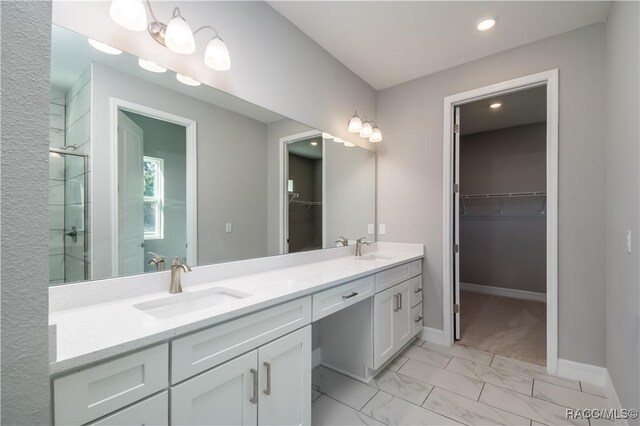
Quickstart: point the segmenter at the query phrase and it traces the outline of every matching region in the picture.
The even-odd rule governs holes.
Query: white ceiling
[[[270,5],[375,89],[379,90],[499,52],[606,20],[609,7],[608,1],[433,1],[269,1]],[[477,21],[489,16],[498,16],[498,24],[492,29],[483,33],[476,30]]]
[[[130,75],[180,93],[240,114],[264,123],[279,121],[285,117],[224,92],[203,84],[197,87],[187,86],[177,81],[174,72],[169,71],[159,74],[146,71],[139,67],[135,56],[125,53],[118,55],[110,55],[100,52],[89,45],[87,37],[53,24],[52,29],[51,75],[51,87],[66,91],[89,66],[92,62],[101,64]]]
[[[546,85],[534,88],[492,97],[463,105],[460,112],[461,134],[470,134],[522,125],[542,122],[546,121]],[[494,109],[488,107],[494,103],[501,103],[502,107]]]

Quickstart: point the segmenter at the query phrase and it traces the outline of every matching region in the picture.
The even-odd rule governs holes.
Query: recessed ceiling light
[[[490,106],[490,108],[495,109],[499,108],[503,105],[500,103],[495,102],[497,103],[492,103]]]
[[[318,142],[314,141],[310,142],[310,145],[315,146],[319,145],[318,144]]]
[[[182,83],[186,85],[193,86],[195,87],[201,85],[201,82],[198,81],[187,76],[177,73],[176,74],[176,79]]]
[[[104,53],[112,55],[118,55],[122,53],[122,51],[118,49],[112,47],[106,44],[92,39],[88,39],[89,44],[96,49]]]
[[[495,26],[496,22],[497,22],[497,18],[488,18],[481,20],[477,25],[477,29],[480,31],[485,31],[490,29]]]
[[[167,69],[156,64],[150,61],[145,60],[139,57],[138,62],[139,66],[144,69],[151,72],[158,73],[162,73],[167,71]]]

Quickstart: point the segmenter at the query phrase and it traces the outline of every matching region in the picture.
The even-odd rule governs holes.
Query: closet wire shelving
[[[289,192],[289,204],[293,204],[300,205],[304,206],[308,208],[315,206],[321,206],[322,202],[317,201],[313,201],[299,200],[299,193],[293,192]]]
[[[531,192],[521,192],[499,193],[469,194],[460,194],[459,197],[463,215],[467,215],[467,209],[465,204],[465,200],[480,199],[498,199],[500,203],[500,209],[499,214],[503,216],[504,210],[504,199],[508,198],[531,197],[541,197],[541,206],[539,212],[541,215],[545,215],[546,205],[546,191],[535,191]]]

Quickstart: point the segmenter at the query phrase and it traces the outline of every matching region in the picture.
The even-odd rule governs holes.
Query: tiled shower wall
[[[68,155],[50,155],[50,282],[55,283],[79,281],[90,278],[90,223],[85,223],[84,211],[90,212],[90,192],[85,193],[85,182],[89,181],[89,161],[85,164],[84,157]],[[50,146],[54,148],[66,147],[67,152],[75,154],[90,154],[90,101],[91,91],[89,69],[64,93],[58,90],[52,90],[50,125],[51,129]],[[75,226],[77,234],[76,239],[63,235]],[[85,278],[85,261],[88,274]],[[85,233],[87,233],[87,243],[85,246]]]

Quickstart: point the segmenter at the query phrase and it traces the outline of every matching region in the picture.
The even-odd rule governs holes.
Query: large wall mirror
[[[128,54],[89,40],[84,36],[54,25],[52,35],[49,204],[50,214],[50,284],[57,284],[151,272],[168,268],[174,255],[193,266],[340,246],[340,237],[375,239],[375,152],[346,143],[315,129]]]

